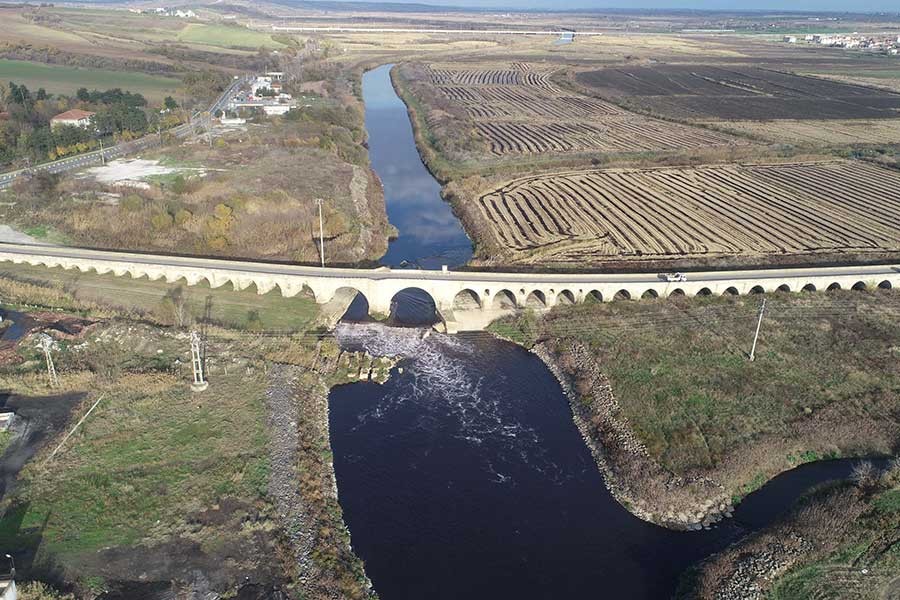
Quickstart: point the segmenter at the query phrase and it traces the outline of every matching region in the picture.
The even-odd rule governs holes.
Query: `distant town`
[[[811,34],[803,36],[790,35],[784,36],[783,41],[787,43],[796,44],[800,43],[815,44],[824,46],[863,50],[891,55],[900,55],[900,36],[867,36],[854,33],[849,35],[837,34]]]

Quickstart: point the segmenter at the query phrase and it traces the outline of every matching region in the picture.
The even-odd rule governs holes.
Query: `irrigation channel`
[[[740,504],[733,517],[706,531],[675,532],[641,521],[614,500],[576,428],[567,402],[557,381],[538,358],[515,345],[481,334],[450,336],[407,325],[427,323],[435,314],[432,302],[411,293],[396,303],[392,318],[406,328],[361,321],[365,315],[363,301],[356,302],[335,332],[343,347],[403,358],[386,384],[356,383],[333,388],[330,397],[330,432],[340,500],[355,550],[365,562],[367,572],[382,600],[595,597],[641,599],[670,597],[684,569],[750,530],[765,525],[811,486],[827,480],[849,476],[851,460],[806,465],[777,478]],[[462,230],[438,194],[439,185],[426,174],[414,146],[405,107],[392,89],[388,65],[366,73],[362,82],[373,165],[385,184],[388,215],[401,232],[384,260],[426,264],[435,257],[464,256]]]

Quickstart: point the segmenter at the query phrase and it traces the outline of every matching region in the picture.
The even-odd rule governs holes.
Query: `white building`
[[[95,113],[78,109],[71,109],[55,116],[50,119],[51,129],[60,126],[66,125],[86,128],[90,126],[91,120]]]

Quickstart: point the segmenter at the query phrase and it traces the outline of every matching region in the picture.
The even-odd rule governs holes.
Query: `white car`
[[[674,273],[668,273],[664,274],[665,281],[670,282],[686,282],[687,278],[686,274],[678,272]]]

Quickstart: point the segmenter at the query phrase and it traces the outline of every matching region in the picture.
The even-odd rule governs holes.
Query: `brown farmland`
[[[603,98],[608,98],[635,109],[677,119],[716,120],[828,119],[887,119],[900,117],[900,94],[881,89],[767,69],[741,66],[682,65],[619,67],[579,73],[575,79]]]
[[[580,266],[615,261],[726,258],[758,256],[867,254],[900,251],[900,173],[859,162],[831,161],[822,162],[617,170],[586,170],[522,178],[480,197],[469,215],[492,238],[483,245],[499,259],[511,262]]]
[[[723,133],[653,119],[632,113],[609,102],[560,88],[551,81],[552,69],[519,62],[500,68],[495,67],[430,65],[423,71],[429,83],[449,104],[462,109],[462,114],[473,122],[472,130],[483,139],[492,154],[496,156],[577,152],[608,152],[615,153],[669,151],[741,143],[739,139]]]

